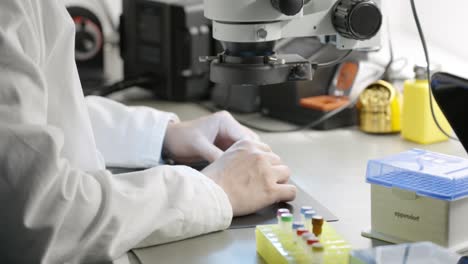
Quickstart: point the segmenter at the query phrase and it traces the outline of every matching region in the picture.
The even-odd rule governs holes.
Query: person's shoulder
[[[0,48],[7,48],[1,44],[8,41],[27,56],[39,64],[46,61],[54,50],[60,40],[69,40],[74,34],[74,24],[65,7],[64,0],[2,0],[0,3]]]
[[[59,26],[56,19],[59,17],[64,17],[68,14],[63,2],[59,0],[5,0],[0,2],[0,27],[4,28],[13,25],[19,28],[24,27],[26,24],[30,26],[40,27],[49,26],[47,27]]]

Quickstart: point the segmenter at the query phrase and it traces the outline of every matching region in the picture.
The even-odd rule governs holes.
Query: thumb
[[[224,152],[209,141],[205,139],[202,139],[198,144],[197,148],[200,156],[211,163],[218,159]]]

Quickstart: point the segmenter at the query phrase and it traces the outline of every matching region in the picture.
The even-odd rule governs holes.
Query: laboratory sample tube
[[[322,216],[316,215],[312,217],[312,233],[318,237],[322,234],[322,229],[324,222],[324,220]]]
[[[309,248],[307,244],[307,241],[310,239],[316,238],[315,237],[312,233],[306,232],[308,233],[304,233],[301,238],[302,238],[302,240],[300,244],[300,245],[303,249],[306,253],[308,249]]]
[[[312,219],[316,214],[316,212],[312,210],[305,211],[303,215],[305,219],[305,226],[311,233],[312,231]]]
[[[310,236],[309,236],[305,242],[306,242],[306,250],[305,248],[306,256],[307,254],[310,258],[314,257],[312,255],[312,246],[317,243],[320,243],[318,238],[314,235]]]
[[[281,228],[283,233],[286,234],[292,234],[292,227],[293,219],[293,215],[289,213],[285,213],[281,214]]]
[[[312,249],[311,248],[312,255],[312,259],[311,264],[322,264],[323,262],[324,247],[323,246],[321,243],[315,243],[311,245]]]
[[[299,229],[304,228],[304,224],[301,222],[295,221],[294,223],[293,221],[292,228],[292,232],[293,242],[296,243],[296,231]]]
[[[294,223],[293,221],[292,227],[293,231],[294,231],[300,228],[304,228],[304,226],[303,222],[301,222],[295,221]]]
[[[303,228],[298,228],[296,231],[296,235],[294,241],[296,244],[300,244],[301,241],[300,240],[303,234],[308,233],[310,232],[307,229]]]
[[[305,218],[304,215],[306,211],[309,211],[314,209],[310,206],[302,206],[300,210],[301,218],[302,221],[305,222]]]
[[[278,224],[280,224],[281,220],[281,215],[284,213],[290,213],[289,209],[285,208],[281,208],[277,210],[277,216]]]
[[[319,243],[319,239],[315,236],[309,236],[306,242],[308,246],[311,246],[316,243]]]

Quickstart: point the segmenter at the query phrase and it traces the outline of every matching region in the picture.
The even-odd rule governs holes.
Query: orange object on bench
[[[300,103],[299,101],[301,107],[316,110],[328,112],[334,110],[335,110],[349,103],[349,98],[345,96],[337,96],[323,95],[321,96],[317,96],[304,98],[300,99]]]

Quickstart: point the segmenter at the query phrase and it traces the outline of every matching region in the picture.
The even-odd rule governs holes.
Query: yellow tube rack
[[[292,234],[287,235],[281,234],[280,230],[278,225],[264,225],[256,227],[256,240],[257,252],[267,264],[288,264],[292,263],[297,264],[316,264],[310,256],[307,256],[305,250],[301,244],[297,244],[291,237]],[[326,221],[323,226],[322,233],[320,237],[320,242],[324,247],[323,258],[321,264],[349,264],[349,255],[351,251],[351,247]]]

